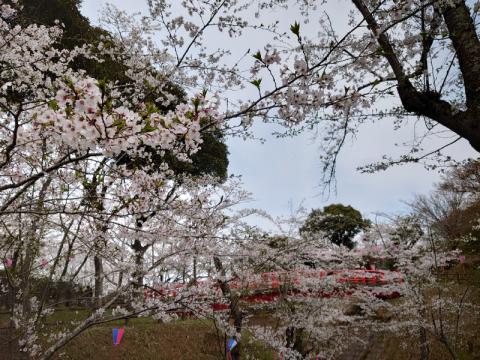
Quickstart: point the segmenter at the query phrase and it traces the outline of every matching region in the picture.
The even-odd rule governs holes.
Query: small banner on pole
[[[123,336],[125,329],[123,328],[117,329],[119,328],[114,328],[113,331],[113,338],[114,346],[115,346],[119,345]]]
[[[232,354],[232,350],[236,347],[238,343],[237,342],[234,338],[231,338],[227,343],[226,349],[227,351],[227,360],[233,360]]]

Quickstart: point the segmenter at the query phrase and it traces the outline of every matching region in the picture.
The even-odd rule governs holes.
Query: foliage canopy
[[[342,245],[351,249],[356,245],[353,241],[354,236],[363,230],[367,229],[370,225],[370,221],[363,218],[360,212],[351,206],[347,206],[340,204],[331,204],[323,208],[323,210],[317,209],[313,209],[308,216],[304,224],[299,231],[302,233],[324,233],[327,238],[333,243],[337,245]]]

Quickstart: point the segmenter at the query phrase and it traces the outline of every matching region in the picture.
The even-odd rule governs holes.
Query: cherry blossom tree
[[[2,260],[7,278],[7,290],[10,300],[12,339],[19,338],[18,347],[28,357],[49,358],[68,341],[89,327],[106,319],[105,310],[132,290],[131,300],[138,305],[119,315],[108,315],[110,320],[159,309],[158,305],[144,304],[136,290],[142,286],[141,279],[175,256],[181,261],[191,253],[191,242],[198,238],[209,239],[223,222],[222,211],[236,201],[233,197],[244,194],[235,190],[234,179],[223,189],[218,180],[207,176],[195,180],[188,177],[174,177],[166,161],[148,163],[153,151],[161,155],[165,153],[187,163],[190,155],[197,152],[201,143],[201,124],[216,127],[220,120],[216,112],[216,105],[200,94],[193,98],[191,105],[183,104],[164,114],[144,98],[154,84],[147,83],[149,78],[155,79],[148,68],[130,70],[135,85],[126,91],[121,85],[93,79],[82,70],[74,71],[70,65],[78,55],[102,62],[88,46],[69,50],[55,47],[63,34],[61,26],[16,25],[13,20],[17,11],[14,4],[1,3],[2,55],[1,59],[1,148],[0,213],[2,225]],[[45,318],[55,310],[49,299],[49,288],[57,276],[68,275],[68,265],[58,274],[60,264],[66,255],[70,262],[73,255],[85,258],[72,276],[94,279],[95,312],[72,330],[52,335],[49,348],[39,342]],[[140,169],[121,162],[125,156],[144,159],[145,163]],[[33,290],[39,276],[47,276],[47,286],[38,294]],[[147,247],[152,247],[152,264],[146,267],[141,256]],[[90,256],[94,258],[94,274],[84,265]],[[144,244],[139,252],[134,245],[141,239]],[[104,55],[115,56],[110,47]],[[170,96],[164,103],[176,100]]]
[[[249,136],[249,126],[254,118],[285,124],[289,135],[318,125],[324,135],[324,168],[328,181],[334,173],[336,160],[345,139],[370,117],[393,116],[398,127],[411,115],[424,119],[427,134],[436,132],[439,123],[479,149],[479,134],[475,123],[477,114],[478,46],[475,18],[478,9],[460,1],[354,1],[348,27],[340,36],[325,13],[318,18],[321,30],[312,40],[304,31],[305,24],[272,24],[244,20],[251,13],[297,7],[300,14],[313,21],[317,3],[280,0],[245,2],[233,0],[184,1],[175,5],[162,0],[149,0],[150,14],[144,17],[131,16],[110,6],[101,20],[112,36],[105,35],[100,43],[66,49],[59,45],[63,34],[62,26],[18,25],[14,20],[19,8],[14,1],[0,1],[0,170],[0,255],[7,281],[1,287],[9,299],[11,335],[27,358],[49,359],[84,330],[104,322],[144,315],[168,320],[185,311],[214,319],[225,334],[239,338],[245,329],[291,359],[316,354],[331,357],[340,353],[344,344],[332,343],[335,338],[346,335],[364,342],[362,330],[395,331],[412,329],[418,332],[423,355],[427,353],[426,334],[432,332],[454,357],[457,350],[442,314],[456,307],[440,293],[435,304],[426,296],[429,285],[438,289],[437,270],[459,254],[441,252],[431,231],[419,235],[415,240],[399,244],[396,232],[387,224],[377,226],[363,246],[354,252],[327,242],[322,234],[299,236],[300,219],[278,221],[278,232],[267,234],[243,221],[247,215],[268,215],[252,210],[233,212],[231,208],[248,198],[237,180],[176,173],[167,158],[187,163],[203,144],[202,134],[212,129]],[[47,318],[56,310],[50,291],[55,281],[66,278],[86,287],[78,290],[78,297],[94,298],[89,317],[53,332],[46,343],[42,336]],[[273,304],[255,306],[268,309],[277,323],[276,327],[256,327],[252,309],[242,302],[252,294],[249,285],[267,272],[276,272],[278,295]],[[225,47],[213,48],[207,37],[213,29],[237,39],[253,30],[273,37],[261,51],[237,55]],[[385,258],[405,279],[389,271],[380,291],[354,285],[348,280],[375,258]],[[94,79],[73,62],[80,56],[94,62],[109,60],[121,62],[127,82]],[[419,161],[421,145],[417,138],[410,153],[400,161]],[[223,301],[230,307],[226,314],[215,313],[211,305]],[[388,159],[364,170],[381,170],[398,161]],[[399,305],[384,301],[384,293],[402,295]],[[169,89],[173,85],[185,90],[185,102]],[[440,316],[431,323],[426,320],[427,307]],[[236,101],[231,93],[244,89],[248,96]],[[40,292],[34,290],[39,278],[48,279]],[[453,332],[459,333],[460,309]],[[307,262],[317,267],[308,274]],[[386,101],[396,99],[392,108]],[[356,311],[344,310],[352,304]],[[308,334],[314,341],[303,341]]]
[[[385,223],[377,224],[365,233],[361,246],[354,250],[336,246],[317,233],[312,237],[300,236],[298,229],[302,223],[302,218],[276,221],[282,231],[282,246],[272,246],[271,239],[245,224],[236,228],[237,236],[229,235],[231,253],[222,257],[222,272],[219,281],[225,286],[231,286],[225,299],[231,309],[223,315],[217,315],[217,321],[228,334],[244,341],[239,330],[247,330],[272,347],[277,355],[289,359],[317,357],[336,358],[354,348],[367,354],[369,348],[375,348],[376,339],[401,333],[410,335],[399,340],[399,345],[408,345],[407,353],[427,358],[433,343],[437,341],[454,357],[466,349],[459,341],[469,334],[465,324],[478,307],[472,300],[468,287],[457,289],[438,276],[449,263],[458,261],[458,251],[444,252],[431,232],[424,232],[415,244],[398,242],[398,228],[393,224]],[[315,261],[315,269],[305,265],[305,254]],[[363,269],[373,261],[379,267],[369,272]],[[270,320],[265,322],[258,319],[258,314],[270,314]],[[388,301],[392,297],[398,297],[397,301]],[[455,322],[448,321],[453,317]]]
[[[317,129],[323,150],[322,161],[327,183],[333,177],[339,151],[348,138],[355,136],[362,124],[374,119],[388,118],[396,130],[414,121],[423,127],[415,132],[415,138],[404,144],[411,149],[398,159],[385,156],[381,161],[361,167],[366,172],[383,170],[392,165],[434,159],[427,165],[433,169],[450,162],[451,158],[443,155],[443,149],[465,138],[475,150],[479,150],[476,97],[479,48],[476,17],[479,7],[477,2],[455,1],[354,1],[350,3],[348,19],[334,19],[328,14],[337,2],[272,0],[255,2],[206,0],[201,6],[190,1],[174,4],[164,0],[150,0],[150,14],[135,22],[127,14],[109,9],[103,23],[125,39],[128,33],[133,37],[125,42],[154,58],[169,77],[188,76],[191,86],[217,92],[222,101],[225,119],[239,122],[230,123],[231,128],[248,127],[254,118],[284,124],[288,130],[282,135],[293,135],[308,129]],[[238,48],[244,38],[252,37],[265,38],[263,49]],[[449,140],[431,150],[427,150],[428,140],[447,133]],[[225,40],[220,47],[214,45],[223,34]],[[243,89],[243,96],[236,95]]]

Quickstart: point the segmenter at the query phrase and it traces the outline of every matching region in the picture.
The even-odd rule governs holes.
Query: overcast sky
[[[321,194],[321,173],[318,144],[312,134],[306,134],[293,138],[278,139],[270,135],[273,128],[269,125],[259,124],[255,126],[255,134],[268,140],[263,144],[254,140],[229,139],[230,162],[229,173],[242,176],[246,189],[252,193],[254,200],[249,206],[263,209],[275,216],[288,215],[292,206],[296,207],[302,202],[306,208],[319,208],[334,202],[352,205],[365,215],[371,217],[377,212],[392,213],[405,211],[404,201],[412,200],[413,194],[426,193],[432,189],[434,182],[439,181],[439,174],[432,171],[426,171],[420,164],[396,167],[377,174],[360,174],[355,168],[380,159],[383,154],[398,154],[400,150],[392,144],[409,138],[413,133],[413,127],[394,132],[391,122],[386,119],[373,124],[364,125],[355,140],[349,139],[339,158],[337,172],[337,191],[327,199]],[[129,12],[146,10],[146,0],[111,0],[109,2]],[[83,0],[83,12],[95,24],[99,11],[106,2],[97,0]],[[476,155],[467,142],[458,142],[448,153],[460,159]],[[345,9],[339,7],[338,11],[345,13]],[[264,47],[260,42],[256,48]],[[339,1],[333,3],[346,5]]]

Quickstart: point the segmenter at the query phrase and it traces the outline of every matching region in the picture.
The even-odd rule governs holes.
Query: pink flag
[[[11,258],[7,258],[5,262],[6,267],[12,267],[13,265],[13,260]]]
[[[119,331],[118,336],[117,345],[121,343],[120,342],[123,336],[125,330],[124,328],[120,328]]]
[[[464,255],[460,255],[458,258],[460,263],[463,264],[465,261],[465,256]]]

